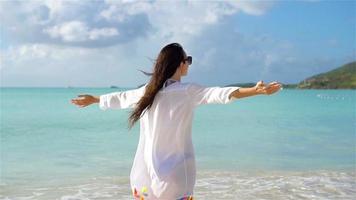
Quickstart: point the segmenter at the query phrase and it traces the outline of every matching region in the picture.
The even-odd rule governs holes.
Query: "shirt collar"
[[[163,88],[167,87],[167,86],[176,82],[180,82],[180,80],[177,80],[169,78],[164,82],[163,87]]]

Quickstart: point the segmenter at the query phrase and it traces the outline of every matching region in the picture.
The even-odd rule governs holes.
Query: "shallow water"
[[[356,146],[356,101],[355,90],[291,90],[285,89],[275,95],[244,98],[227,105],[204,105],[196,109],[193,124],[193,142],[196,153],[198,175],[195,193],[197,199],[350,199],[355,196]],[[71,88],[1,88],[1,168],[0,199],[129,199],[131,192],[129,188],[129,174],[138,140],[139,132],[138,123],[129,133],[127,129],[127,121],[129,110],[117,110],[101,111],[97,105],[79,109],[70,103],[70,99],[84,93],[96,95],[117,91],[113,89]]]

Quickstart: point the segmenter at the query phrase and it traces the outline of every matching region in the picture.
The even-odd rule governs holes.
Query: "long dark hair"
[[[181,62],[184,62],[185,52],[181,45],[177,43],[171,43],[162,48],[156,60],[155,61],[154,66],[153,73],[143,72],[147,75],[151,75],[152,76],[149,82],[146,87],[145,93],[137,103],[134,109],[131,113],[129,119],[129,129],[131,129],[134,125],[140,118],[143,114],[146,111],[150,108],[153,103],[155,96],[158,92],[163,86],[163,85],[166,80],[174,75]]]

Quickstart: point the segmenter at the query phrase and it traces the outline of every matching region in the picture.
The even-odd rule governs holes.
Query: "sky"
[[[314,0],[284,1],[240,1],[236,0],[204,1],[195,1],[191,0],[173,1],[152,0],[148,1],[116,0],[98,1],[64,0],[60,1],[42,0],[17,1],[4,0],[0,2],[0,25],[1,29],[0,40],[0,83],[2,87],[109,87],[113,85],[121,87],[136,87],[149,81],[150,77],[137,70],[143,70],[149,72],[153,71],[153,61],[165,45],[174,42],[181,43],[187,54],[193,56],[193,64],[189,66],[188,75],[182,77],[182,82],[194,82],[208,86],[223,86],[234,83],[257,82],[261,79],[265,82],[278,81],[282,83],[297,83],[310,76],[327,71],[356,60],[356,1],[350,0],[339,1],[333,0],[324,1]]]

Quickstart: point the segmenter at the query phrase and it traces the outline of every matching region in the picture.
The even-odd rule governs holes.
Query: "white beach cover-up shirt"
[[[229,95],[241,87],[207,87],[194,83],[184,83],[171,79],[167,79],[172,82],[167,86],[163,86],[156,95],[153,103],[150,109],[145,112],[140,119],[140,134],[139,141],[130,175],[131,190],[137,190],[140,195],[144,195],[144,200],[175,200],[189,195],[193,195],[193,190],[195,185],[196,175],[195,157],[191,133],[194,108],[203,104],[226,104],[231,102],[237,98],[233,97],[229,100]],[[108,93],[100,96],[99,108],[103,110],[109,109],[116,109],[133,108],[135,105],[144,94],[147,83],[143,86],[136,89],[119,92]]]

